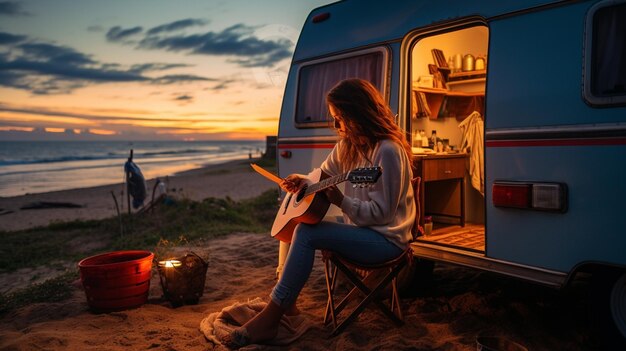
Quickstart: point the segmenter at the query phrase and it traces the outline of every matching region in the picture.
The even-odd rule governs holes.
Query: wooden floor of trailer
[[[464,227],[457,225],[446,226],[438,228],[436,226],[431,235],[418,237],[417,242],[432,243],[450,247],[461,248],[477,252],[484,253],[485,247],[485,228],[483,224],[466,223]]]

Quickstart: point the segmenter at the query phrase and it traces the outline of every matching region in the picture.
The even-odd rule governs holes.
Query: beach
[[[298,300],[298,307],[311,326],[305,334],[287,347],[252,345],[244,349],[283,350],[476,350],[476,337],[482,335],[499,336],[518,343],[531,350],[593,350],[595,345],[590,332],[590,322],[586,317],[588,306],[585,300],[588,284],[584,279],[563,292],[497,275],[459,267],[436,264],[432,278],[419,281],[403,291],[401,302],[405,319],[404,325],[396,326],[376,309],[366,309],[340,336],[328,337],[333,328],[322,323],[327,296],[321,256],[318,255],[311,275]],[[208,258],[209,265],[203,295],[197,304],[174,308],[165,300],[156,269],[152,270],[148,302],[138,308],[117,312],[95,314],[89,310],[80,280],[75,281],[72,298],[56,303],[34,303],[0,316],[0,350],[220,350],[225,348],[208,341],[200,330],[200,322],[211,313],[219,311],[237,302],[245,302],[258,297],[267,302],[270,289],[274,286],[279,243],[270,237],[269,232],[258,234],[234,232],[225,236],[179,247],[180,252],[192,251]],[[1,230],[10,231],[45,225],[57,221],[95,219],[116,216],[116,210],[111,191],[120,199],[121,184],[0,199],[0,207],[14,211],[0,216]],[[253,172],[240,160],[182,173],[168,179],[168,194],[199,201],[208,197],[240,199],[250,198],[276,186]],[[20,210],[23,204],[42,202],[68,202],[84,206],[79,208],[55,208]],[[28,283],[28,271],[20,273],[0,273],[0,285],[21,279]]]
[[[6,214],[0,215],[0,231],[12,231],[46,225],[56,221],[100,219],[117,215],[117,209],[113,196],[115,196],[121,212],[128,213],[128,207],[125,195],[125,187],[123,183],[110,185],[9,197],[0,197],[0,209],[4,210]],[[234,200],[238,200],[257,196],[269,189],[276,188],[276,185],[259,176],[255,176],[253,171],[248,165],[248,160],[236,160],[182,172],[165,179],[168,194],[178,198],[186,198],[197,202],[209,197],[223,198],[228,197]],[[146,203],[150,202],[155,179],[151,179],[146,182],[148,188]],[[53,204],[36,209],[20,210],[25,206],[41,204],[60,203],[56,206]],[[72,204],[80,207],[63,207],[64,204]]]

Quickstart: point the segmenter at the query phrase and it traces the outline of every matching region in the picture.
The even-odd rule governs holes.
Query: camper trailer
[[[562,289],[579,273],[601,277],[593,282],[606,291],[600,302],[609,317],[607,321],[617,336],[626,337],[626,204],[626,2],[617,0],[587,1],[361,1],[343,1],[314,9],[307,18],[298,41],[288,75],[280,117],[277,145],[278,170],[281,178],[293,173],[306,173],[320,165],[338,140],[325,104],[325,93],[341,79],[356,77],[371,81],[388,101],[413,148],[414,175],[422,178],[420,222],[427,230],[411,245],[415,256],[419,259],[460,265],[498,273]],[[331,221],[341,213],[332,206],[326,217]]]

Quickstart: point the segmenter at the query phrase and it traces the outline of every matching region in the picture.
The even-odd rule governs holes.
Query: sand
[[[9,213],[0,215],[0,231],[12,231],[39,226],[43,226],[55,221],[99,219],[115,216],[117,211],[111,191],[117,199],[121,211],[128,212],[128,206],[124,195],[125,184],[116,184],[90,188],[76,189],[12,197],[0,197],[0,208]],[[186,198],[197,201],[210,197],[223,198],[227,196],[235,200],[257,196],[271,188],[277,188],[273,183],[257,175],[248,165],[248,161],[237,160],[222,164],[215,165],[180,173],[167,179],[168,194],[180,198]],[[21,210],[24,206],[43,202],[68,203],[82,206],[79,208],[53,208]],[[154,183],[153,179],[147,181],[148,197],[145,204],[149,203]]]
[[[403,293],[401,302],[405,317],[404,326],[396,326],[377,310],[368,309],[340,335],[330,338],[331,327],[323,325],[322,321],[326,300],[326,290],[321,259],[318,255],[309,280],[301,294],[298,307],[315,326],[288,348],[296,350],[476,350],[476,337],[480,335],[500,336],[519,343],[531,350],[584,350],[595,349],[586,315],[588,307],[585,301],[587,284],[582,280],[566,291],[558,291],[492,274],[437,263],[431,279],[423,279]],[[74,282],[75,291],[70,299],[57,303],[37,303],[0,316],[0,350],[219,350],[223,347],[208,342],[199,329],[200,321],[210,313],[239,302],[244,302],[259,297],[266,301],[274,283],[279,243],[266,234],[232,233],[227,236],[181,248],[181,252],[191,250],[208,258],[209,266],[204,292],[198,304],[174,308],[164,299],[157,272],[153,269],[148,302],[137,309],[95,315],[89,310],[80,281]],[[256,175],[231,164],[229,172],[205,169],[170,179],[171,186],[180,187],[186,196],[229,196],[236,199],[254,196],[274,186]],[[30,225],[44,225],[46,221],[98,215],[109,216],[114,213],[107,187],[16,197],[15,201],[29,202],[41,197],[53,201],[86,202],[90,211],[79,212],[62,209],[37,210],[37,216],[29,219]],[[3,228],[17,228],[4,223],[6,218],[24,219],[20,210],[16,213],[2,216]],[[283,348],[255,345],[247,349],[278,350]],[[0,273],[0,282],[7,282],[7,276]]]

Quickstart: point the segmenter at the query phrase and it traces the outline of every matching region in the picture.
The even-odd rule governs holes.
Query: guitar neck
[[[308,186],[305,192],[304,197],[309,195],[320,191],[345,181],[348,179],[349,172],[330,177],[323,180],[317,183]]]

